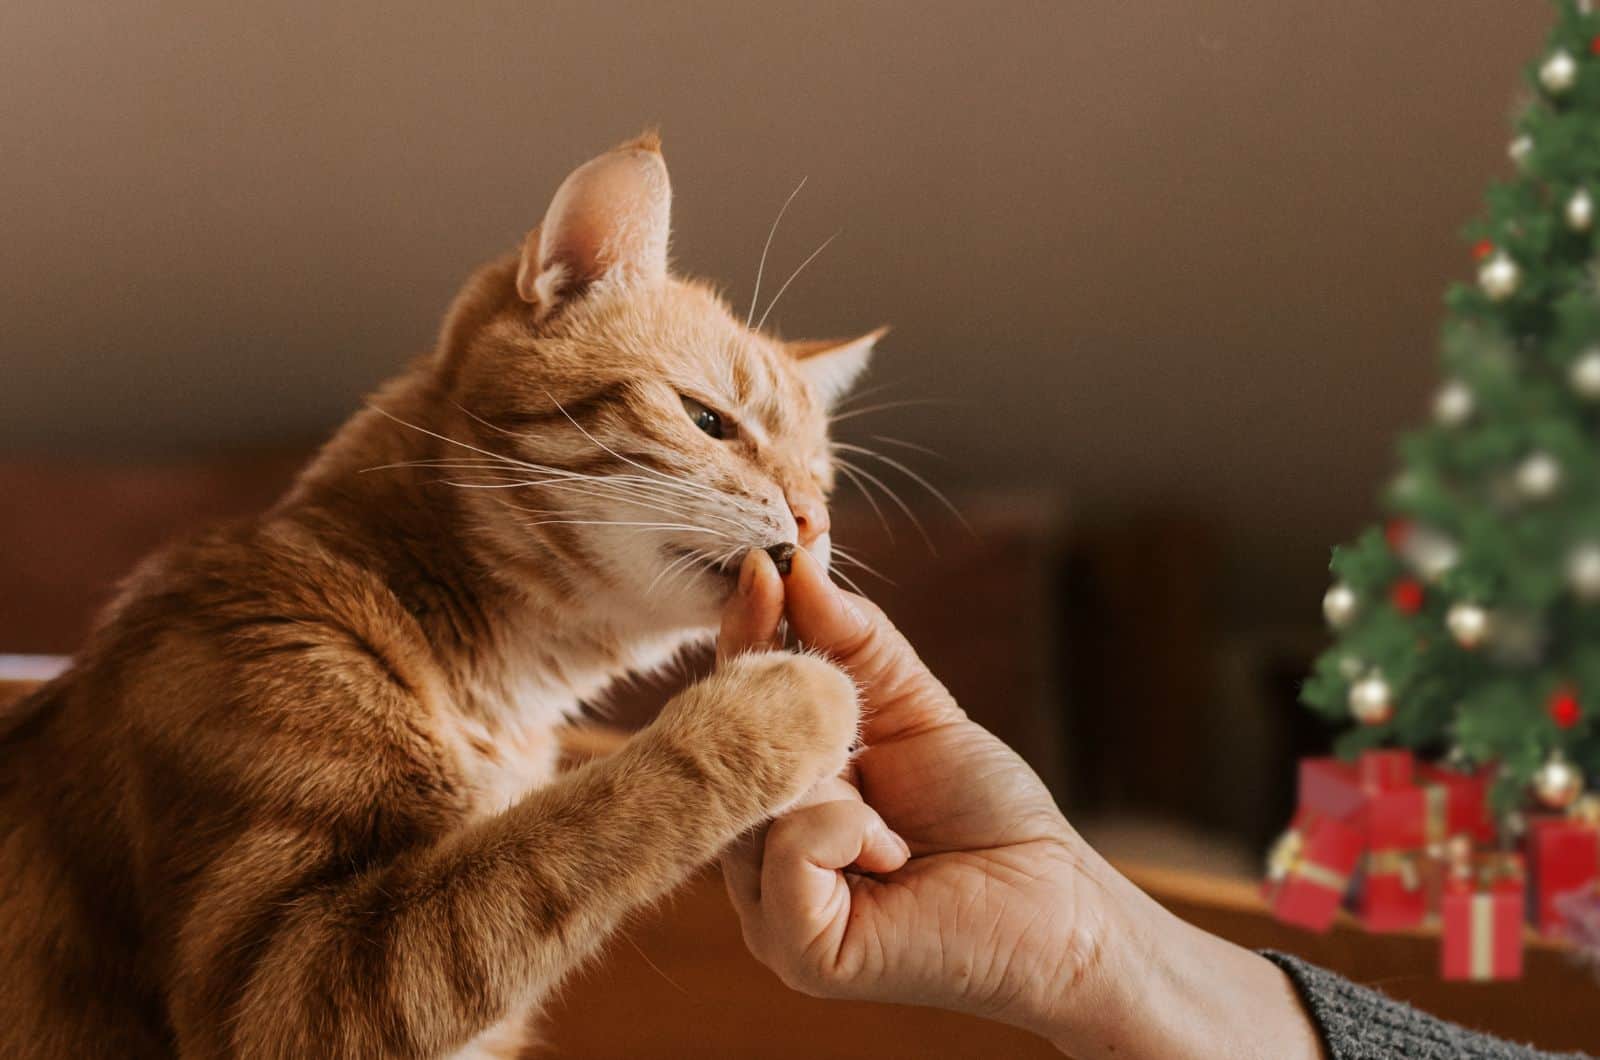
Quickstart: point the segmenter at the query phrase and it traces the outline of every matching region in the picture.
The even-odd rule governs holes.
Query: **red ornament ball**
[[[1402,614],[1411,615],[1416,614],[1422,607],[1424,600],[1424,588],[1420,582],[1411,578],[1405,578],[1398,581],[1392,586],[1390,595],[1393,606]]]
[[[1590,50],[1592,54],[1600,55],[1600,35],[1598,35],[1590,41]]]
[[[1580,721],[1582,714],[1576,691],[1569,686],[1563,686],[1552,693],[1547,706],[1548,713],[1556,725],[1562,729],[1570,729]]]
[[[1391,551],[1399,552],[1404,548],[1414,529],[1414,524],[1408,519],[1397,517],[1387,521],[1384,528],[1385,539]]]
[[[1472,250],[1473,260],[1482,261],[1489,257],[1496,249],[1494,242],[1488,239],[1482,239],[1474,244]]]

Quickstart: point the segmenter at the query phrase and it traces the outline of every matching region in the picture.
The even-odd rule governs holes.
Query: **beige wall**
[[[305,438],[322,432],[405,356],[427,343],[440,309],[467,268],[518,238],[568,167],[650,122],[662,124],[678,193],[676,254],[687,269],[719,278],[742,305],[769,219],[797,179],[810,176],[773,254],[779,277],[832,231],[844,230],[775,314],[786,333],[833,333],[893,322],[879,379],[906,379],[905,394],[959,396],[961,405],[904,414],[895,427],[954,456],[950,481],[1052,482],[1090,510],[1189,498],[1214,510],[1232,542],[1244,614],[1311,613],[1326,547],[1364,520],[1398,428],[1418,415],[1434,377],[1433,340],[1443,282],[1467,271],[1456,233],[1503,162],[1515,73],[1540,40],[1548,10],[1526,0],[1250,0],[945,3],[380,3],[7,0],[0,20],[0,452],[157,453]]]

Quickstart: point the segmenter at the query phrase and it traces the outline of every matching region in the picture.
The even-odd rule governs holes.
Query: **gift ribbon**
[[[1384,875],[1400,875],[1402,886],[1407,890],[1416,890],[1420,888],[1421,882],[1415,856],[1405,851],[1379,851],[1368,855],[1368,872],[1369,876]]]
[[[1305,859],[1303,830],[1291,827],[1276,843],[1269,854],[1268,879],[1275,884],[1280,884],[1291,877],[1296,877],[1309,883],[1343,893],[1348,883],[1348,876]]]
[[[1469,977],[1474,980],[1486,980],[1493,977],[1494,909],[1494,897],[1487,894],[1475,894],[1471,897],[1470,916],[1470,940]]]
[[[1448,815],[1450,790],[1445,784],[1436,783],[1423,785],[1425,803],[1424,830],[1425,844],[1434,845],[1443,843],[1448,836],[1449,824]]]
[[[1524,880],[1524,870],[1521,858],[1514,854],[1484,854],[1479,856],[1477,866],[1477,877],[1479,886],[1487,888],[1503,882],[1520,883]]]

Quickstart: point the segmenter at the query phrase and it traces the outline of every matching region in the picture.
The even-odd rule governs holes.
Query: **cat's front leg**
[[[427,849],[292,904],[245,992],[232,1029],[232,1052],[254,1056],[437,1056],[461,1047],[487,1028],[536,1002],[604,940],[625,915],[665,894],[747,829],[772,815],[844,765],[858,725],[855,685],[842,671],[816,657],[775,653],[737,657],[669,702],[658,719],[617,754],[575,770],[506,811]]]

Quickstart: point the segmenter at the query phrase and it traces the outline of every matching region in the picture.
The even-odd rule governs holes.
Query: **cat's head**
[[[733,586],[744,553],[785,543],[803,546],[826,562],[830,546],[828,502],[835,474],[828,436],[829,408],[863,372],[881,330],[853,340],[788,342],[747,326],[711,288],[668,271],[671,187],[657,140],[649,135],[589,161],[568,176],[517,256],[486,268],[470,282],[446,320],[438,366],[443,393],[462,413],[455,426],[477,450],[445,452],[475,466],[459,480],[483,487],[467,490],[477,523],[491,535],[503,562],[528,566],[528,576],[555,581],[572,601],[656,628],[711,625]]]

